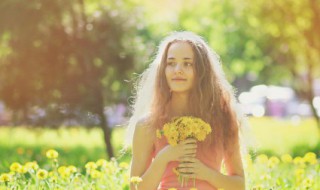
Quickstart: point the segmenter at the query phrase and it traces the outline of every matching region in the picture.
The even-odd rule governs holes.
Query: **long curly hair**
[[[236,102],[233,89],[229,82],[227,81],[222,68],[219,56],[213,51],[201,37],[191,32],[175,32],[164,39],[160,45],[155,59],[149,66],[140,76],[136,83],[135,96],[132,106],[132,116],[129,121],[129,125],[126,140],[127,144],[132,143],[134,129],[138,121],[144,118],[147,125],[151,129],[159,129],[172,118],[168,111],[171,98],[170,88],[167,83],[165,75],[165,71],[168,49],[172,44],[180,41],[189,43],[194,53],[195,77],[194,85],[189,94],[188,111],[187,115],[198,117],[209,123],[211,125],[213,133],[206,140],[202,145],[213,147],[218,146],[226,151],[231,151],[230,146],[239,142],[239,137],[238,133],[243,117]]]

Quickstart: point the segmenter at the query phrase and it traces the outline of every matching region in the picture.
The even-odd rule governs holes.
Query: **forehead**
[[[167,58],[193,58],[194,56],[193,50],[191,46],[188,42],[179,41],[177,42],[172,43],[168,49]]]

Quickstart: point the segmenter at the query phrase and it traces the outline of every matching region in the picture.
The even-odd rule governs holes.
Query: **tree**
[[[184,8],[180,12],[175,29],[191,30],[200,34],[205,37],[213,48],[221,55],[224,68],[231,81],[250,75],[255,75],[255,83],[263,82],[273,84],[282,84],[284,83],[293,87],[301,98],[307,100],[310,105],[314,117],[318,124],[320,132],[320,119],[312,102],[315,96],[313,89],[315,78],[320,76],[320,37],[319,33],[320,13],[320,3],[316,0],[301,1],[297,0],[291,1],[287,0],[281,1],[258,1],[260,2],[225,0],[221,1],[213,0],[205,0],[200,2],[193,2],[189,4],[184,4]],[[197,9],[193,9],[196,5]]]
[[[254,6],[248,3],[246,11],[250,14],[247,15],[249,29],[253,30],[260,34],[259,38],[255,38],[259,43],[259,45],[263,52],[271,57],[273,63],[265,66],[262,73],[267,73],[272,78],[271,73],[278,73],[278,75],[288,76],[291,78],[287,80],[296,91],[299,96],[308,101],[320,132],[320,119],[313,102],[315,96],[314,87],[315,78],[320,77],[320,38],[319,34],[320,28],[320,5],[319,1],[315,0],[300,1],[296,0],[292,1],[273,1],[261,2]]]
[[[136,35],[137,27],[137,20],[136,13],[123,6],[123,2],[92,0],[54,1],[46,0],[42,1],[36,0],[25,2],[20,2],[5,0],[0,3],[0,30],[2,46],[0,46],[0,80],[0,97],[11,110],[17,115],[17,119],[24,123],[28,122],[28,114],[32,108],[37,107],[45,109],[47,114],[51,112],[56,114],[55,120],[57,125],[67,117],[71,117],[79,112],[84,114],[91,113],[98,116],[100,125],[104,133],[104,138],[109,158],[114,156],[111,142],[111,130],[104,112],[104,107],[115,102],[124,101],[129,90],[122,81],[127,78],[134,67],[134,63],[138,60],[134,55],[138,54],[140,50],[134,48],[140,40]]]

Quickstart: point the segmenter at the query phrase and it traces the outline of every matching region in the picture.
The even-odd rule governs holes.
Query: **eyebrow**
[[[192,60],[192,58],[186,57],[184,58],[182,59],[184,60]],[[172,57],[169,57],[168,60],[174,60],[176,58]]]

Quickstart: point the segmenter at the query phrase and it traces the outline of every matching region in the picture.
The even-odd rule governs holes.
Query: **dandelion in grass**
[[[58,182],[58,177],[53,175],[53,177],[52,175],[49,179],[50,182],[54,184]]]
[[[59,155],[57,151],[53,149],[49,149],[46,153],[47,158],[51,159],[55,159],[58,158]]]
[[[12,175],[7,173],[4,173],[0,175],[0,182],[5,182],[3,183],[9,182],[13,180]]]
[[[317,159],[316,154],[312,152],[309,152],[305,154],[303,158],[303,160],[304,162],[309,164],[312,165],[316,164],[317,163]]]
[[[296,165],[301,166],[303,167],[305,164],[305,162],[303,158],[299,156],[298,156],[293,159],[293,163]]]
[[[16,162],[13,162],[10,166],[10,171],[15,172],[19,172],[19,171],[21,168],[22,167],[20,163]]]
[[[138,185],[141,181],[142,183],[142,178],[141,178],[138,176],[133,176],[132,178],[131,176],[130,183],[134,184],[136,190],[138,190]]]
[[[124,162],[121,162],[119,165],[120,168],[124,169],[128,169],[129,166],[128,163]]]
[[[69,169],[70,173],[76,173],[77,172],[77,168],[75,166],[71,165],[67,167]]]
[[[273,156],[268,160],[268,164],[267,164],[269,168],[274,168],[278,163],[279,165],[280,161],[277,157]]]
[[[94,162],[88,162],[85,166],[86,169],[88,170],[92,170],[97,168],[97,164]]]
[[[292,163],[292,159],[293,160],[291,155],[289,154],[285,154],[281,156],[281,159],[283,163]]]
[[[302,183],[304,189],[311,189],[312,187],[314,182],[312,178],[311,177],[307,177],[309,178],[304,179]]]
[[[72,172],[71,172],[70,168],[66,167],[64,167],[64,169],[60,174],[61,177],[65,179],[67,179],[71,176]]]
[[[90,177],[94,179],[98,179],[102,177],[102,173],[100,171],[93,169],[95,170],[91,170],[90,173]]]
[[[24,174],[28,172],[28,168],[24,165],[22,166],[18,169],[18,173]]]
[[[268,163],[268,156],[264,154],[260,154],[256,159],[256,162],[260,164],[264,164]]]
[[[28,162],[24,164],[26,165],[24,165],[27,169],[27,170],[32,172],[36,171],[39,167],[40,166],[36,163],[38,162],[32,161],[34,162]]]
[[[48,176],[48,171],[47,171],[43,169],[39,169],[37,173],[38,174],[36,174],[38,179],[43,180],[47,178]]]
[[[96,165],[102,167],[106,167],[108,163],[105,159],[99,159],[96,163]]]

